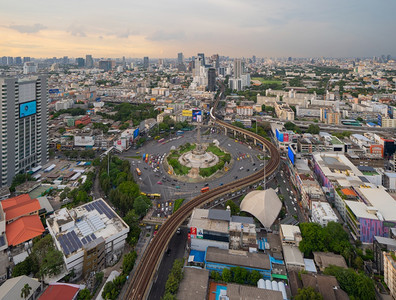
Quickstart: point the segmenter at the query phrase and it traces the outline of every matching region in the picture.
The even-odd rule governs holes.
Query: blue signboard
[[[192,110],[192,120],[195,121],[200,121],[203,119],[197,116],[201,116],[202,115],[201,110]]]
[[[59,89],[49,89],[49,94],[58,94],[60,92]]]
[[[19,117],[21,118],[29,116],[34,114],[37,112],[36,105],[36,101],[34,100],[35,101],[26,102],[19,105]]]
[[[288,146],[288,156],[292,164],[294,165],[295,161],[295,154],[294,149],[290,146]]]
[[[139,128],[136,128],[133,133],[133,138],[135,139],[139,134]]]

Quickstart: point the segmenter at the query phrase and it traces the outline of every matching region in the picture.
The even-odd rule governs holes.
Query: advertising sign
[[[139,128],[136,128],[133,133],[133,138],[135,139],[139,134]]]
[[[192,115],[192,111],[190,110],[182,110],[182,116],[184,116],[191,117]]]
[[[197,233],[196,237],[202,239],[203,239],[203,229],[199,228],[197,229]]]
[[[288,146],[288,156],[292,164],[294,165],[295,161],[295,154],[294,149],[290,146]]]
[[[202,115],[201,110],[193,110],[192,113],[192,120],[197,122],[201,122],[202,120]]]
[[[285,133],[283,136],[283,141],[285,142],[289,142],[289,134]]]
[[[49,89],[49,94],[59,94],[59,89]]]
[[[36,113],[36,101],[29,101],[31,102],[26,102],[19,105],[19,117],[21,118],[26,117],[32,115]]]

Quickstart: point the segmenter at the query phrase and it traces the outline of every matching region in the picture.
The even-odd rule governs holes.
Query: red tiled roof
[[[14,219],[21,216],[28,215],[33,212],[40,210],[40,202],[36,199],[31,199],[28,194],[24,194],[19,196],[11,198],[1,201],[2,206],[4,211],[6,215],[6,221]]]
[[[38,215],[33,215],[31,216],[26,216],[22,217],[11,223],[6,225],[6,235],[9,246],[15,246],[20,244],[42,234],[45,230],[40,219]]]
[[[67,284],[50,284],[46,290],[44,292],[39,298],[39,300],[54,300],[52,299],[61,300],[72,300],[78,292],[80,288]]]

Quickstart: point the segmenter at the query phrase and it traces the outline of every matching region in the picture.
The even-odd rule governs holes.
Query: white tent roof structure
[[[249,213],[258,219],[263,226],[267,228],[271,226],[278,216],[282,206],[282,203],[279,198],[274,189],[271,188],[263,191],[253,191],[247,194],[241,203],[240,207],[241,211],[244,211]]]

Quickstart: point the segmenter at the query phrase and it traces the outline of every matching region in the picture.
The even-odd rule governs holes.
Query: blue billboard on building
[[[19,105],[19,117],[21,118],[29,116],[34,114],[37,112],[36,105],[36,101],[34,100],[35,101],[26,102]]]
[[[284,134],[278,131],[280,130],[276,129],[276,137],[279,142],[283,142],[284,140]]]
[[[139,128],[136,128],[133,133],[133,138],[136,139],[139,134]]]
[[[59,89],[49,89],[49,94],[59,94],[60,90],[59,92]]]
[[[290,160],[293,165],[295,164],[295,152],[293,148],[289,145],[288,148],[288,156]]]
[[[197,122],[201,122],[202,120],[202,114],[201,110],[192,110],[192,120]]]

